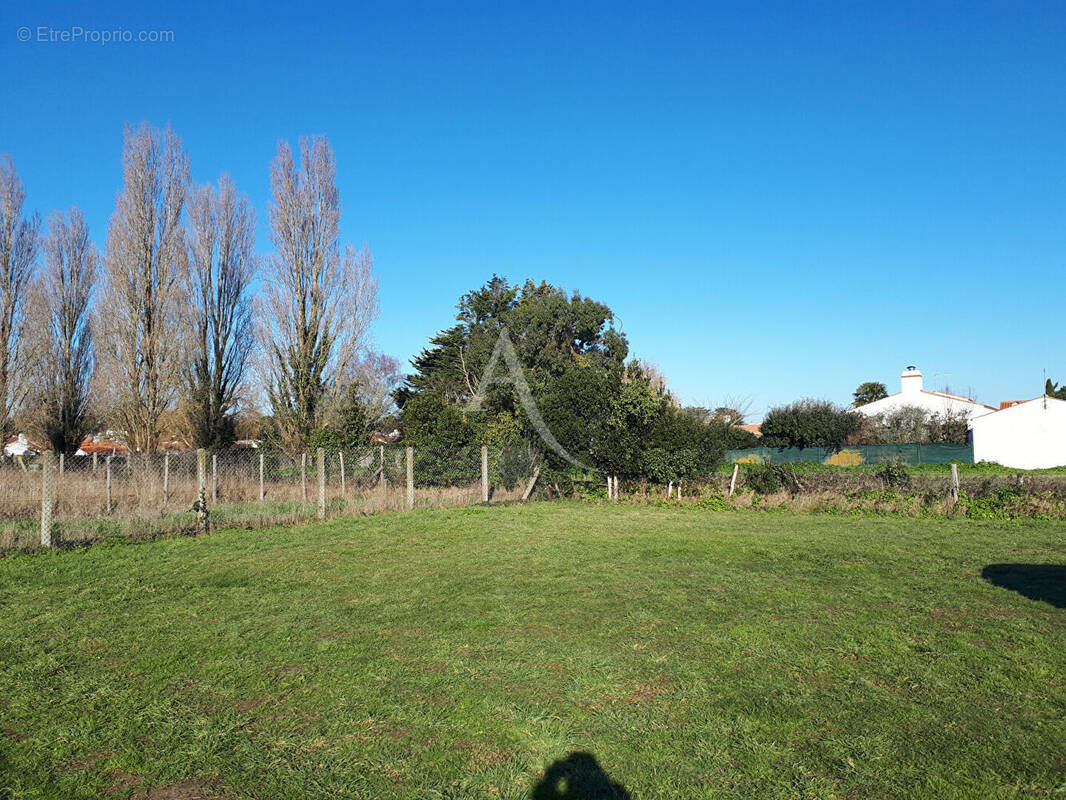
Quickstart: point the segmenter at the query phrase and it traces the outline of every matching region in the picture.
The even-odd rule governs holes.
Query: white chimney
[[[923,385],[922,374],[915,366],[909,366],[901,373],[901,392],[905,395],[913,395],[921,392]]]

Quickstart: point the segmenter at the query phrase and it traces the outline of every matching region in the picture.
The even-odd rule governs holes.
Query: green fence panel
[[[862,445],[846,447],[841,451],[831,451],[826,448],[781,448],[759,447],[741,450],[729,450],[726,454],[726,461],[733,462],[754,458],[779,463],[802,462],[827,463],[832,457],[836,462],[847,463],[849,453],[861,458],[861,464],[878,464],[888,461],[900,461],[909,465],[926,464],[944,464],[954,462],[973,463],[973,445],[933,444],[887,444],[882,445]]]

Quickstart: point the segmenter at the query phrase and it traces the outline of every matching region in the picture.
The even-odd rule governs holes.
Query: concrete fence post
[[[380,444],[379,455],[379,482],[382,493],[384,495],[386,488],[386,480],[384,460],[384,446]]]
[[[346,481],[344,455],[342,451],[338,453],[340,476],[340,489],[342,498],[346,496]]]
[[[166,505],[169,497],[169,451],[164,453],[163,476],[163,504]]]
[[[259,501],[262,502],[265,500],[265,486],[264,475],[265,471],[264,466],[265,457],[263,453],[259,453]]]
[[[105,460],[106,486],[106,512],[109,516],[112,512],[113,507],[112,498],[112,471],[111,467],[112,463],[112,456],[108,455]]]
[[[321,447],[316,450],[316,462],[318,485],[318,497],[317,516],[320,521],[325,519],[326,515],[326,485],[325,462],[325,450]]]
[[[196,452],[197,460],[197,500],[196,504],[197,516],[197,526],[200,532],[206,532],[208,525],[207,490],[207,468],[206,451],[199,448]]]
[[[55,543],[53,539],[53,515],[54,501],[53,452],[44,450],[41,454],[42,476],[42,501],[40,522],[41,547],[52,547]]]
[[[731,480],[730,480],[728,496],[731,497],[733,496],[735,490],[736,482],[738,476],[739,464],[734,464],[734,468],[732,474]]]
[[[301,482],[302,500],[305,504],[307,501],[307,482],[306,478],[307,458],[307,453],[303,452],[301,455]]]
[[[212,504],[217,506],[218,500],[218,471],[217,454],[212,454],[211,458],[212,480]]]
[[[487,446],[482,446],[481,451],[481,477],[482,503],[489,503],[489,489],[488,466],[488,450]]]
[[[406,447],[406,506],[408,510],[412,510],[414,506],[414,470],[413,466],[414,451],[414,447]]]
[[[92,454],[92,472],[95,473],[97,469],[98,455],[95,451]]]
[[[64,475],[65,467],[65,453],[60,452],[58,458],[58,473],[61,478]]]
[[[673,495],[673,481],[668,482],[668,499],[672,499]]]
[[[960,489],[959,477],[957,464],[953,463],[951,465],[951,489],[952,505],[958,502]]]

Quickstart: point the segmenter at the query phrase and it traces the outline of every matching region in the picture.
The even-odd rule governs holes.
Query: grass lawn
[[[704,512],[664,508],[542,503],[528,506],[397,513],[317,525],[10,557],[0,560],[0,798],[530,798],[608,797],[608,774],[618,798],[978,798],[1048,796],[1066,792],[1066,567],[1066,522],[990,522]],[[567,791],[537,781],[570,771]]]

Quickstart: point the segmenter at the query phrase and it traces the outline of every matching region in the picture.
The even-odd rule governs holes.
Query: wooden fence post
[[[482,503],[489,503],[489,489],[488,466],[488,450],[487,446],[482,446],[481,451],[481,475]]]
[[[412,510],[414,506],[414,472],[413,467],[414,447],[406,447],[406,506],[408,510]]]
[[[541,472],[541,466],[539,463],[535,468],[532,476],[522,496],[522,502],[527,502],[535,487]]]
[[[951,487],[952,507],[958,501],[960,488],[957,464],[953,463],[951,465],[951,480],[952,482]]]
[[[326,485],[325,462],[325,454],[324,449],[320,447],[316,452],[316,460],[318,483],[318,518],[320,521],[325,519],[326,515]]]
[[[169,493],[169,451],[165,451],[164,456],[163,483],[163,504],[166,505],[168,501]]]
[[[728,496],[732,497],[734,493],[739,468],[739,464],[734,464],[734,468],[732,474],[731,480],[730,480]]]
[[[112,501],[112,469],[111,471],[112,456],[108,455],[105,460],[106,484],[106,514],[111,515],[113,506]]]
[[[259,453],[259,501],[263,502],[265,498],[264,467],[264,462],[265,458],[263,453]]]
[[[198,449],[196,453],[197,457],[197,486],[198,486],[196,507],[197,509],[197,521],[198,529],[202,532],[206,532],[208,526],[207,489],[206,485],[207,479],[206,451],[203,449]]]
[[[53,547],[53,513],[54,501],[53,452],[44,450],[41,454],[42,476],[42,501],[40,523],[40,539],[42,547]]]
[[[302,500],[305,504],[307,501],[307,484],[306,477],[307,453],[303,452],[301,455],[301,476]]]

